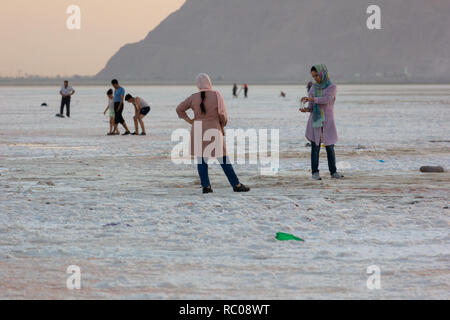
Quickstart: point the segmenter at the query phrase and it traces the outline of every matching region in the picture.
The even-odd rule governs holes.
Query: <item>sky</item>
[[[170,14],[180,8],[186,0],[49,0],[16,0],[12,1],[2,1],[2,7],[0,11],[0,43],[2,43],[0,53],[0,77],[12,77],[30,75],[51,76],[94,75],[104,67],[109,58],[125,44],[139,41],[146,37],[148,33]],[[75,5],[80,8],[81,28],[72,30],[67,28],[67,21],[72,14],[65,13],[70,5]]]

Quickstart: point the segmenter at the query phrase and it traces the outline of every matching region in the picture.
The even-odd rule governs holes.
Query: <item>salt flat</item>
[[[221,87],[227,102],[231,128],[280,129],[280,171],[278,176],[261,176],[258,165],[234,165],[241,180],[253,188],[249,194],[234,194],[218,166],[210,167],[211,179],[215,194],[202,196],[195,166],[171,163],[170,153],[175,144],[170,138],[173,130],[188,127],[175,113],[176,104],[196,89],[192,87],[125,87],[130,93],[144,97],[153,108],[146,122],[149,137],[107,137],[108,119],[101,114],[106,106],[105,87],[75,87],[77,92],[72,101],[72,119],[54,118],[59,108],[58,87],[0,87],[0,271],[0,298],[63,299],[138,299],[381,299],[448,299],[450,290],[450,259],[449,212],[450,174],[423,174],[418,171],[422,165],[439,165],[450,169],[449,121],[450,86],[412,86],[340,86],[335,109],[340,143],[336,146],[338,165],[347,178],[333,182],[328,178],[325,151],[321,153],[322,182],[310,181],[309,154],[304,135],[307,118],[298,112],[298,101],[306,89],[300,86],[250,86],[250,99],[231,100],[231,88]],[[82,289],[73,291],[66,289],[66,268],[70,265],[81,266]],[[381,290],[368,290],[366,268],[375,264],[381,269]],[[305,242],[278,242],[273,237],[280,231],[299,235]],[[132,109],[127,105],[124,119],[132,126]],[[281,89],[287,93],[287,99],[278,98]],[[39,107],[45,101],[50,107]]]

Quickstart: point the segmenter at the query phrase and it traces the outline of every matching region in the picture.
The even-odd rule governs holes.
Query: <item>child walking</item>
[[[109,124],[110,122],[110,129],[108,134],[106,135],[118,135],[119,133],[117,129],[114,132],[115,121],[114,102],[113,90],[111,89],[110,88],[107,92],[108,101],[108,105],[104,112],[104,115],[106,115],[106,113],[109,109],[109,115],[110,119]]]

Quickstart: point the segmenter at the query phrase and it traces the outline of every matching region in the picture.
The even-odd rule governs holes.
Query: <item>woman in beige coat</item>
[[[250,189],[239,182],[232,166],[226,152],[226,146],[224,142],[224,128],[227,124],[228,118],[223,97],[219,92],[213,90],[209,76],[206,74],[201,74],[197,76],[197,85],[199,92],[192,95],[179,105],[176,110],[179,117],[192,125],[191,134],[191,144],[190,148],[192,156],[196,157],[198,170],[203,189],[203,193],[213,193],[210,183],[208,173],[208,159],[213,157],[218,159],[232,187],[235,192],[248,192]],[[186,112],[188,109],[192,109],[194,113],[194,119],[189,118]]]

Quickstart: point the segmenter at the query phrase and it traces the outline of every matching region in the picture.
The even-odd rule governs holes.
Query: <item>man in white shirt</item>
[[[60,116],[64,117],[63,116],[64,106],[66,106],[66,113],[67,117],[70,117],[70,105],[71,97],[75,92],[71,86],[69,86],[67,79],[66,81],[65,79],[64,84],[61,88],[60,93],[62,97],[60,111]]]

